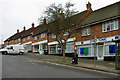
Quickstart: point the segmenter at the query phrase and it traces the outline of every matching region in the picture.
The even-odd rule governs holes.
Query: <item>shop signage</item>
[[[115,39],[120,39],[120,36],[115,36]]]
[[[82,45],[84,42],[81,42]]]
[[[97,42],[103,42],[108,40],[105,38],[101,38],[97,40],[99,41]]]

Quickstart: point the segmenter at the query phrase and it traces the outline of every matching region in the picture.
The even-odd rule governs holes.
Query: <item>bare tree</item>
[[[60,13],[63,12],[64,12],[64,17],[66,18],[76,14],[77,13],[79,12],[74,10],[76,9],[73,8],[74,4],[69,1],[68,3],[67,1],[64,7],[62,4],[58,4],[58,5],[54,3],[53,4],[49,4],[51,5],[47,7],[45,11],[44,11],[42,16],[39,18],[38,19],[39,24],[43,23],[42,22],[43,17],[46,18],[47,23],[53,22],[54,21],[60,18]]]
[[[54,3],[47,7],[44,13],[45,14],[45,18],[46,18],[48,25],[47,23],[47,28],[50,33],[55,35],[56,36],[56,40],[59,44],[63,51],[63,61],[65,58],[65,49],[67,41],[70,37],[72,33],[73,34],[74,33],[74,29],[75,25],[74,26],[73,21],[74,20],[70,19],[70,16],[74,15],[78,13],[78,11],[74,11],[76,10],[71,8],[75,5],[73,3],[69,2],[67,2],[63,8],[62,4],[59,4],[57,5]]]

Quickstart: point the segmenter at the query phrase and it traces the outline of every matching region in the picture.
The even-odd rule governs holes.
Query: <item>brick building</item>
[[[104,59],[106,57],[115,56],[115,43],[112,42],[112,40],[117,40],[120,35],[120,2],[117,2],[117,3],[110,5],[94,11],[89,14],[87,18],[82,21],[78,27],[77,30],[79,30],[79,33],[77,33],[77,43],[76,41],[77,48],[77,52],[79,57],[93,57],[94,55],[94,51],[95,53],[95,57],[96,55],[97,59]]]
[[[94,57],[94,53],[98,60],[102,60],[106,57],[114,57],[115,55],[115,43],[111,41],[113,41],[118,40],[120,36],[120,2],[115,3],[99,9],[92,12],[91,5],[88,1],[88,4],[86,5],[87,9],[88,10],[86,10],[68,18],[64,19],[63,21],[71,20],[73,21],[69,24],[73,25],[74,24],[76,28],[76,33],[71,35],[67,42],[66,47],[66,51],[65,49],[66,54],[71,54],[75,53],[74,48],[76,45],[77,49],[76,51],[78,55],[78,57]],[[31,28],[27,30],[26,31],[24,26],[24,30],[21,32],[17,31],[17,33],[12,36],[4,41],[5,45],[18,44],[20,43],[26,47],[26,50],[30,50],[34,52],[38,52],[41,54],[42,54],[44,50],[48,50],[48,53],[51,54],[61,54],[62,52],[62,51],[59,47],[58,43],[55,38],[56,36],[51,33],[48,33],[48,32],[44,27],[52,24],[57,22],[57,21],[47,24],[46,21],[46,19],[44,19],[42,24],[36,27],[35,28],[33,23]],[[63,35],[66,37],[67,35],[67,33]],[[57,27],[57,24],[56,26],[53,27]],[[76,40],[73,39],[76,38]]]

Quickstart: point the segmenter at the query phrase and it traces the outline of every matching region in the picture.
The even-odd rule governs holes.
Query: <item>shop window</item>
[[[94,56],[94,45],[85,45],[81,46],[78,46],[77,49],[77,53],[79,57],[82,56]]]
[[[115,55],[115,45],[106,45],[105,48],[105,56]]]
[[[66,43],[66,46],[65,53],[74,53],[74,43],[72,42],[70,43]]]
[[[41,38],[44,38],[45,37],[45,33],[42,33],[41,36]]]
[[[82,36],[86,36],[90,35],[90,27],[82,29]]]
[[[115,21],[111,21],[103,23],[102,27],[103,29],[102,30],[103,32],[107,32],[115,30],[119,29],[118,28],[118,20],[113,20]]]
[[[50,46],[50,54],[56,54],[56,45],[52,45],[54,46]]]
[[[83,57],[83,55],[87,56],[88,54],[88,48],[80,48],[80,53]]]

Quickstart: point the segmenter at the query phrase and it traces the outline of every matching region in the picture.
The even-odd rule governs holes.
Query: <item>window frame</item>
[[[20,43],[20,38],[18,40]]]
[[[14,41],[17,42],[17,39]]]
[[[25,42],[25,38],[23,38],[23,42]]]
[[[43,39],[41,38],[45,38],[45,33],[42,33],[40,38]]]
[[[83,28],[82,31],[82,36],[89,36],[90,34],[90,27],[86,27],[88,28]],[[86,31],[86,34],[83,32]]]
[[[118,26],[119,22],[118,20],[113,20],[111,21],[110,21],[102,23],[102,32],[107,32],[117,30],[119,29],[119,24]],[[108,31],[107,29],[109,24],[110,28]]]
[[[30,36],[29,37],[28,35],[27,40],[30,40]]]
[[[34,36],[34,40],[37,40],[37,36]]]
[[[56,35],[52,34],[51,33],[51,37],[52,39],[56,38]]]

